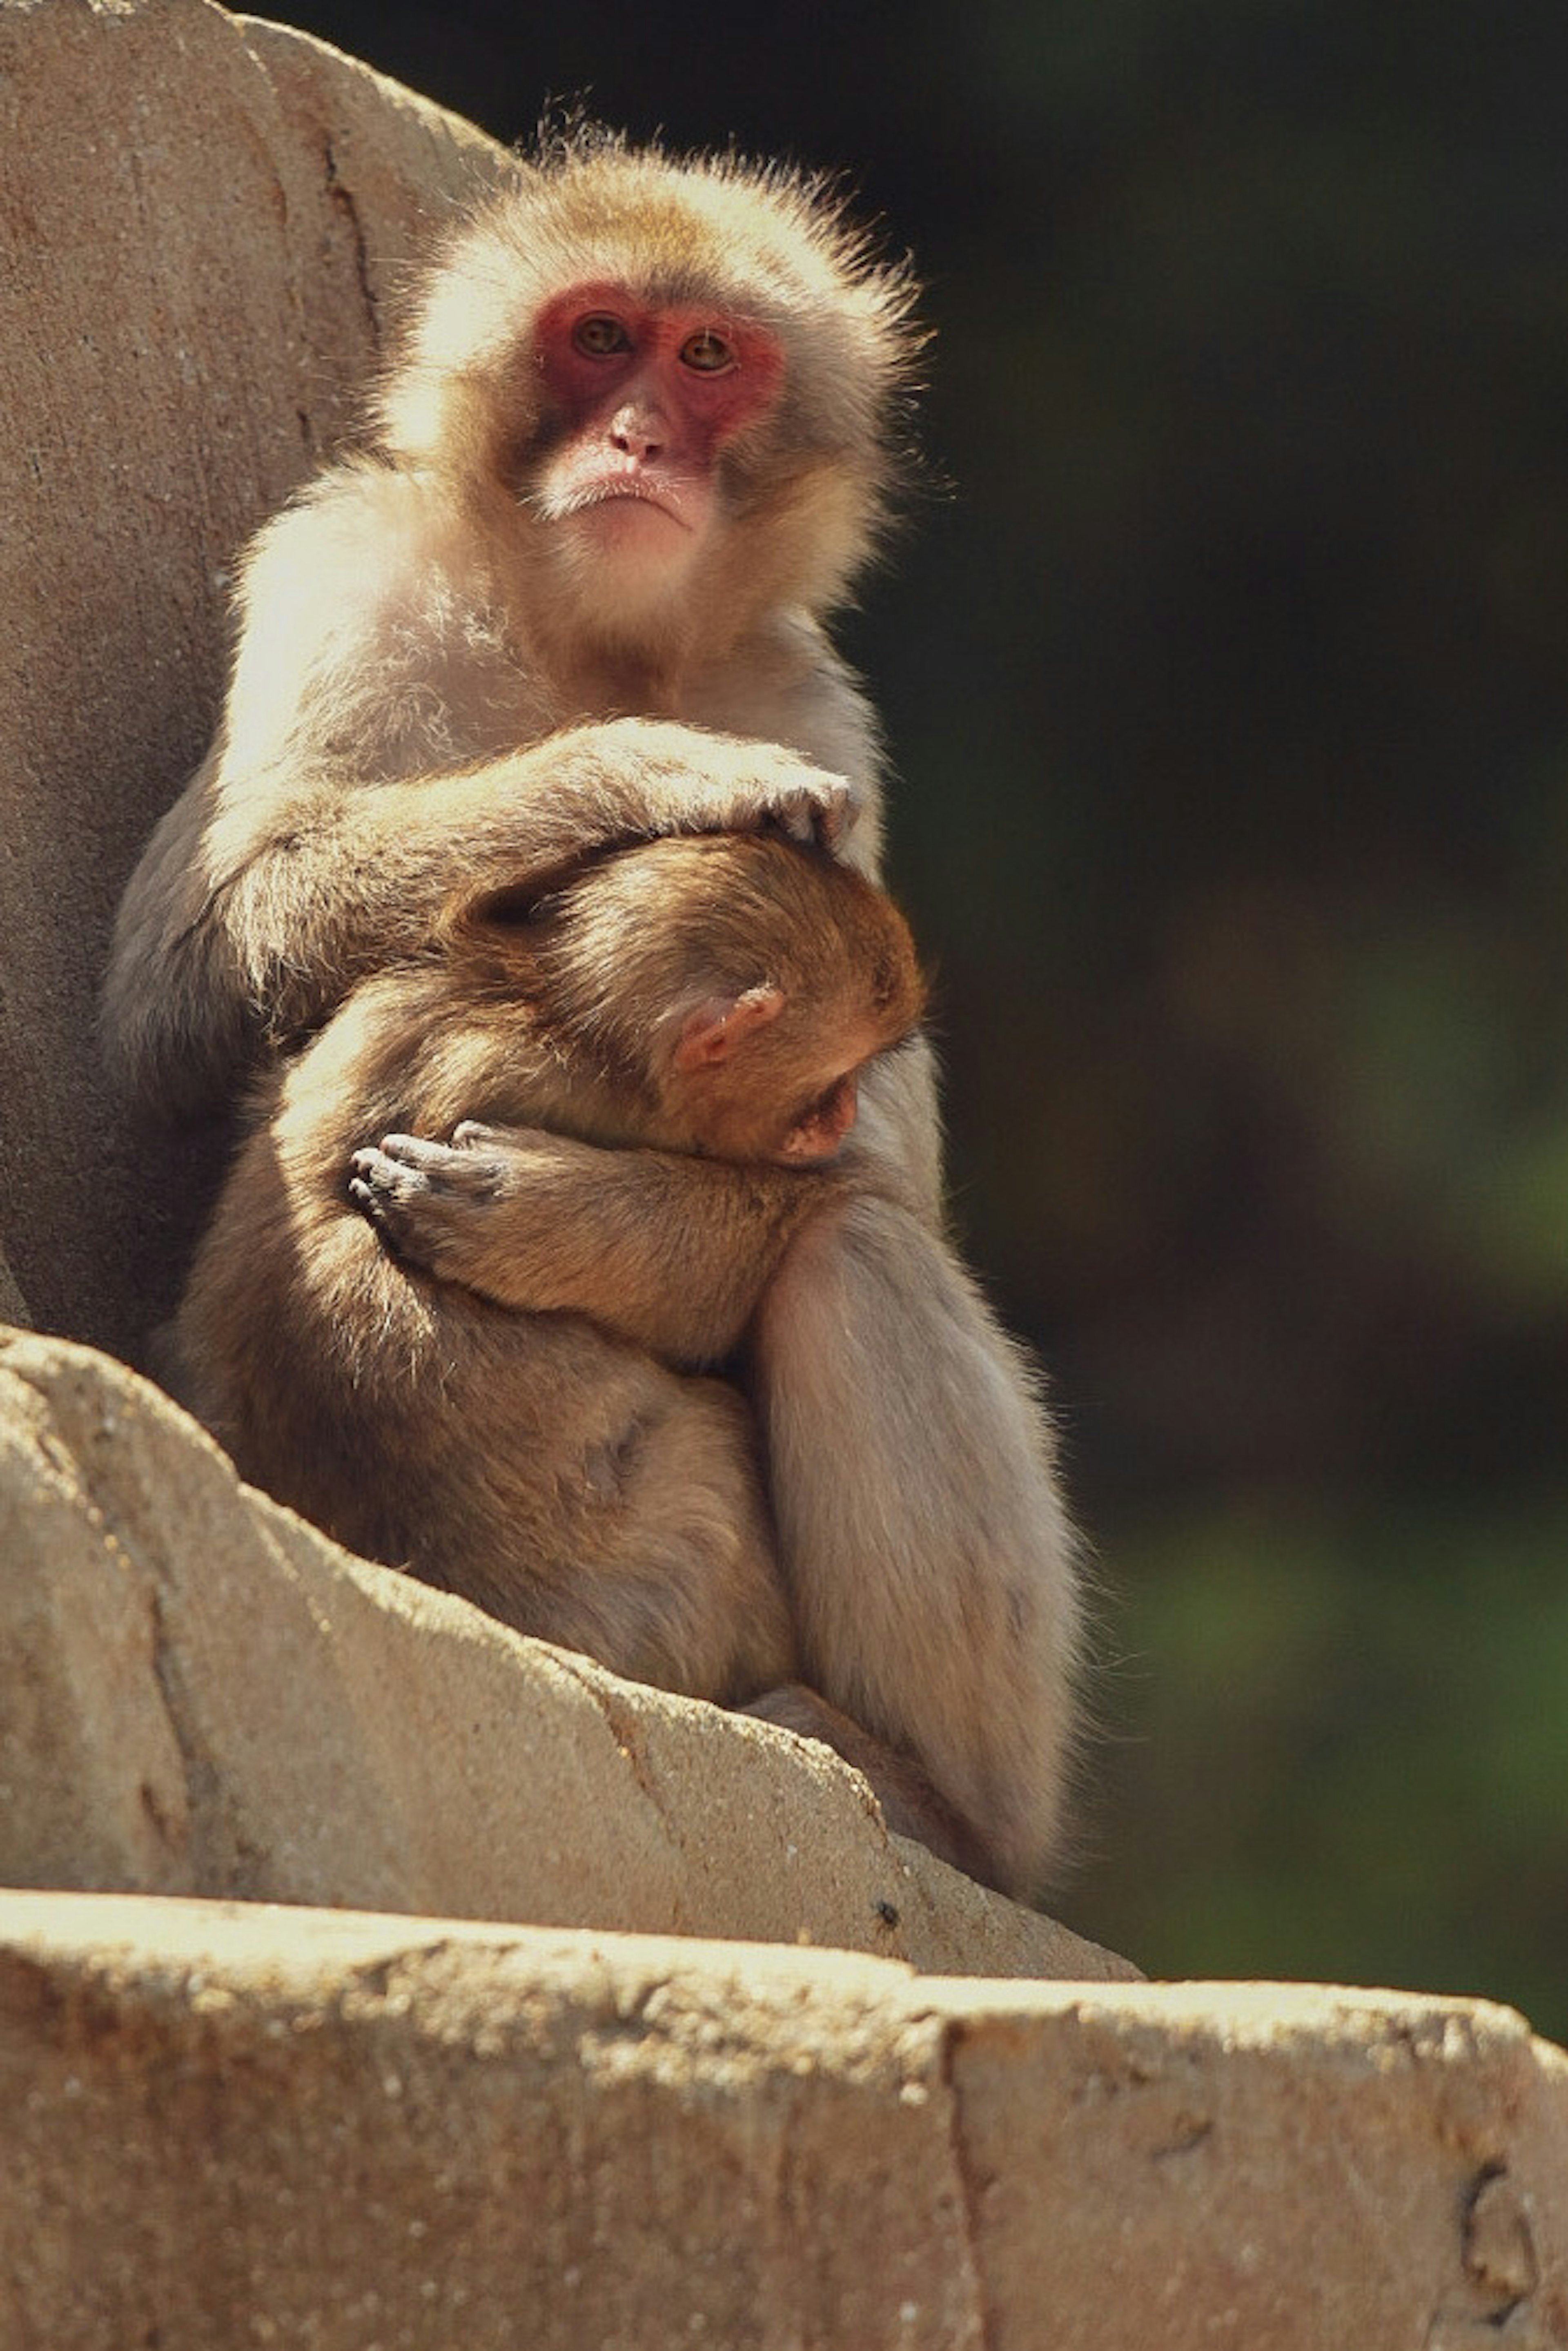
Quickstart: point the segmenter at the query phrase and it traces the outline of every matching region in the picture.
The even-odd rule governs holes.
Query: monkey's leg
[[[870,1732],[915,1759],[988,1855],[993,1883],[1025,1896],[1039,1892],[1056,1850],[1071,1729],[1078,1617],[1073,1541],[1055,1484],[1051,1433],[1028,1369],[941,1242],[917,1217],[884,1198],[862,1196],[829,1208],[797,1236],[758,1313],[755,1355],[758,1407],[767,1446],[776,1525],[801,1646],[804,1678]]]
[[[794,1646],[758,1466],[756,1426],[742,1397],[721,1382],[680,1376],[577,1318],[507,1315],[456,1288],[423,1286],[436,1321],[430,1358],[440,1385],[428,1412],[381,1432],[387,1477],[398,1489],[375,1553],[464,1595],[517,1630],[580,1650],[628,1677],[723,1703],[794,1671]]]

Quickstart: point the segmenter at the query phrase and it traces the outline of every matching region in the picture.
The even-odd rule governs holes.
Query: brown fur
[[[914,1026],[921,998],[908,934],[886,900],[858,876],[779,839],[661,840],[590,865],[538,904],[465,904],[444,926],[438,950],[363,982],[313,1043],[258,1091],[255,1121],[197,1256],[175,1331],[187,1395],[247,1477],[360,1552],[462,1593],[517,1628],[587,1650],[627,1675],[721,1701],[746,1698],[789,1675],[794,1654],[748,1413],[732,1386],[687,1374],[733,1350],[790,1235],[823,1206],[840,1178],[775,1162],[819,1100]],[[702,1164],[683,1226],[681,1278],[651,1280],[640,1256],[651,1225],[640,1198],[613,1204],[600,1186],[507,1189],[528,1126],[546,1120],[559,1136],[671,1154],[727,1146],[743,1123],[755,1162]],[[386,1162],[376,1221],[396,1238],[400,1186],[445,1164],[454,1199],[474,1186],[481,1211],[434,1282],[390,1257],[350,1198],[349,1161],[361,1137],[400,1128],[446,1134],[469,1110],[499,1125],[464,1133],[459,1149]],[[716,1014],[767,989],[782,1001],[759,1028],[715,1029]],[[561,1267],[595,1293],[559,1313]],[[683,1065],[682,1040],[695,1027],[719,1057]]]
[[[125,894],[106,992],[106,1039],[132,1100],[172,1114],[235,1100],[244,1072],[325,1022],[358,980],[425,948],[444,903],[543,876],[587,852],[653,834],[743,831],[776,817],[874,877],[880,847],[880,754],[870,710],[831,648],[823,626],[871,552],[900,462],[896,419],[914,350],[904,275],[876,267],[818,191],[728,162],[683,163],[590,140],[525,162],[426,281],[368,455],[330,469],[261,534],[243,568],[238,650],[222,725],[205,765],[158,829]],[[955,1261],[941,1230],[939,1137],[929,1053],[914,1045],[871,1071],[843,1161],[855,1181],[792,1236],[756,1318],[750,1366],[803,1672],[827,1702],[916,1760],[1011,1889],[1036,1888],[1058,1848],[1077,1620],[1073,1556],[1034,1381]],[[562,518],[544,495],[562,457],[604,464],[609,423],[591,404],[563,415],[544,398],[534,327],[543,302],[606,281],[629,299],[747,322],[779,361],[779,389],[748,406],[692,491],[704,525],[699,557],[604,559],[581,517]],[[712,1167],[536,1133],[511,1180],[631,1222],[638,1259],[693,1277]],[[474,1209],[432,1193],[404,1241],[437,1256]],[[693,1508],[720,1521],[744,1508],[719,1470],[683,1468]],[[602,1277],[566,1263],[560,1308],[591,1311]],[[450,1418],[433,1367],[421,1455],[437,1450]],[[689,1536],[657,1528],[668,1488],[637,1500],[672,1560]]]

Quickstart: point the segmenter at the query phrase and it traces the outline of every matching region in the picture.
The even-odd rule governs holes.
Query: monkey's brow
[[[709,312],[716,322],[745,322],[766,327],[783,327],[800,311],[806,295],[789,285],[782,262],[767,268],[736,251],[728,255],[721,276],[709,256],[695,262],[680,257],[666,259],[646,250],[616,252],[612,239],[602,253],[584,256],[580,283],[601,282],[623,287],[627,293],[654,309],[695,309]],[[688,233],[682,223],[671,242],[684,241]]]

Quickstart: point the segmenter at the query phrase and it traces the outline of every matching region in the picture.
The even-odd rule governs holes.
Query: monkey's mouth
[[[653,511],[689,534],[695,526],[684,508],[684,503],[670,490],[656,488],[635,477],[611,477],[582,486],[563,501],[558,509],[559,518],[572,518],[587,513],[601,513],[611,508],[634,507]]]

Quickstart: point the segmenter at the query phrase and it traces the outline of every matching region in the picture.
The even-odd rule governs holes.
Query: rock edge
[[[721,1709],[619,1679],[585,1658],[512,1633],[462,1600],[356,1559],[241,1481],[221,1449],[157,1388],[110,1358],[68,1342],[0,1332],[0,1884],[266,1900],[614,1929],[814,1943],[906,1959],[928,1971],[1125,1978],[1137,1970],[1047,1919],[986,1892],[913,1844],[890,1838],[864,1781],[822,1746]]]
[[[992,1984],[925,1977],[866,1957],[169,1900],[18,1894],[0,1899],[0,2093],[6,2118],[6,2196],[0,2199],[0,2339],[62,2351],[196,2351],[257,2341],[340,2351],[663,2351],[698,2343],[783,2351],[841,2344],[849,2351],[1468,2351],[1568,2342],[1568,2061],[1493,2005],[1309,1987]]]

